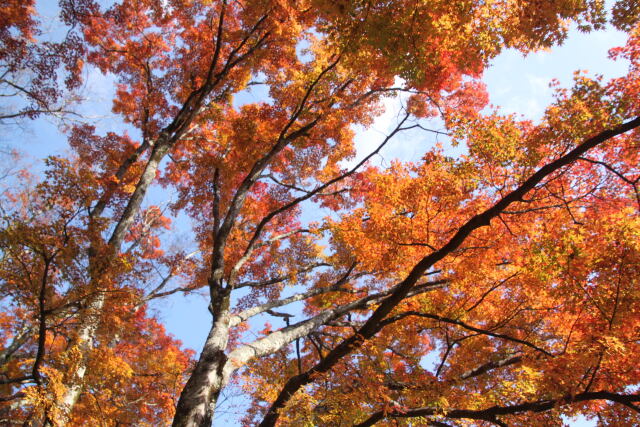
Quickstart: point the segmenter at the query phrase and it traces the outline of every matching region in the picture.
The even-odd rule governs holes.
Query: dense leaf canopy
[[[123,0],[117,1],[59,0],[60,35],[49,33],[32,0],[9,0],[0,7],[0,125],[44,117],[59,119],[68,143],[68,155],[46,157],[44,172],[0,173],[0,421],[9,425],[138,425],[211,426],[217,404],[228,390],[241,390],[249,403],[242,422],[248,425],[561,425],[565,416],[584,414],[603,425],[628,426],[640,424],[640,335],[640,10],[635,0],[618,0],[609,11],[597,0],[354,0]],[[610,56],[629,63],[628,73],[610,81],[577,71],[572,88],[554,87],[555,97],[539,121],[524,120],[491,107],[481,77],[490,60],[509,47],[527,53],[561,44],[573,24],[582,31],[597,31],[610,24],[628,33],[628,44],[612,50]],[[191,293],[206,294],[212,321],[192,327],[210,331],[199,353],[184,348],[153,315],[150,305],[163,298],[180,298]],[[441,123],[454,151],[435,144],[416,162],[395,161],[386,169],[369,161],[391,140],[429,130],[434,122]],[[96,123],[85,110],[92,103],[80,101],[83,71],[100,72],[114,85],[112,111],[121,123]],[[403,100],[397,123],[362,160],[354,161],[356,129],[370,126],[392,96]],[[253,89],[263,94],[258,101],[240,102]],[[175,196],[170,203],[153,195],[156,189]],[[189,237],[175,238],[174,229],[188,227]]]

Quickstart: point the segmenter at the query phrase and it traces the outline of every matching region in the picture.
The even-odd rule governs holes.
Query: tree
[[[77,89],[81,82],[80,75],[83,64],[83,43],[75,33],[70,32],[60,41],[47,40],[43,37],[44,25],[37,16],[34,0],[9,0],[0,7],[0,94],[6,103],[0,114],[0,123],[5,123],[24,118],[32,119],[42,115],[55,115],[60,116],[70,113],[66,106],[73,98],[64,99],[65,90]],[[66,77],[61,85],[58,76],[64,70]]]
[[[68,128],[70,157],[48,157],[45,176],[4,196],[1,236],[3,418],[36,425],[146,422],[158,426],[173,418],[173,426],[210,426],[220,393],[233,381],[245,386],[254,400],[245,421],[262,424],[361,424],[415,417],[435,425],[457,418],[495,423],[559,423],[559,415],[597,411],[605,424],[632,424],[637,418],[639,395],[628,389],[639,382],[636,364],[639,248],[638,140],[638,31],[635,3],[620,1],[614,6],[613,23],[630,32],[629,44],[613,53],[632,62],[627,76],[607,83],[578,74],[571,90],[560,89],[540,124],[483,112],[487,97],[479,79],[488,61],[508,46],[525,52],[552,46],[565,38],[568,22],[575,21],[585,30],[604,26],[606,14],[601,2],[356,1],[352,2],[250,0],[238,2],[124,0],[105,7],[90,0],[62,0],[61,16],[81,45],[73,52],[118,81],[113,109],[129,127],[129,133],[99,135],[89,123]],[[150,300],[201,289],[208,293],[212,318],[209,334],[197,361],[145,311]],[[453,142],[469,150],[458,158],[449,158],[436,146],[420,162],[376,169],[367,161],[400,132],[427,129],[428,118],[442,117]],[[381,109],[385,96],[408,94],[398,125],[359,164],[347,169],[341,162],[354,156],[354,125],[369,125]],[[193,249],[171,247],[163,233],[179,215],[188,215],[193,225]],[[11,41],[17,32],[35,25],[20,2],[3,7],[2,13],[23,21],[7,20],[1,38]],[[180,199],[168,206],[142,204],[154,184],[176,192]],[[285,320],[281,330],[267,324],[255,340],[245,333],[258,314]],[[254,87],[266,87],[265,101],[239,105],[233,100]],[[312,203],[335,214],[320,222],[306,222],[304,212]],[[434,371],[422,366],[421,360],[437,352],[440,360]],[[304,316],[284,311],[293,302],[304,302]]]

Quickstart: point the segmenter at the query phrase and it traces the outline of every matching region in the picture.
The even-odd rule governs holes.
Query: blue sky
[[[525,57],[514,51],[506,51],[493,61],[484,78],[490,94],[491,103],[501,107],[503,112],[521,114],[530,119],[538,119],[551,99],[550,80],[556,77],[563,86],[569,86],[575,69],[587,70],[592,74],[602,74],[607,78],[623,75],[628,65],[622,62],[616,63],[607,58],[607,49],[624,44],[625,34],[610,30],[586,34],[573,31],[564,45],[547,52],[534,53]],[[199,352],[208,331],[210,319],[205,298],[198,295],[178,296],[154,304],[153,309],[169,330],[187,346]],[[0,136],[0,143],[12,146],[25,153],[28,162],[38,171],[42,168],[40,159],[50,154],[64,154],[67,148],[64,136],[60,133],[56,124],[46,119],[41,119],[20,127],[5,129],[4,135]],[[84,112],[98,127],[98,132],[125,130],[120,121],[115,119],[110,110],[110,102],[113,92],[113,81],[94,70],[88,73],[84,91],[88,99],[83,108]],[[399,138],[384,149],[375,161],[383,166],[395,158],[406,160],[416,160],[438,140],[435,135],[422,133]],[[370,129],[359,129],[357,137],[358,156],[364,156],[378,144],[388,129],[394,125],[399,103],[397,99],[388,99],[388,111],[381,116]],[[237,416],[230,414],[219,417],[215,425],[222,426],[237,424]],[[262,99],[260,92],[254,92],[239,101],[248,102]],[[155,190],[150,197],[156,202],[166,198],[166,194]],[[54,12],[47,6],[47,2],[40,2],[40,9],[44,15],[50,15]],[[595,425],[582,420],[577,420],[569,423],[574,426],[584,426]],[[177,222],[177,226],[187,234],[188,224]],[[273,320],[273,324],[278,328],[277,320]]]

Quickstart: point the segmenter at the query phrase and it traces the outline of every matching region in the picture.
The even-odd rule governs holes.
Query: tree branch
[[[527,341],[523,340],[503,334],[493,332],[490,330],[482,329],[465,323],[459,320],[449,318],[432,314],[423,313],[415,311],[408,311],[398,315],[388,318],[381,322],[382,325],[387,325],[407,317],[412,316],[427,318],[454,325],[458,326],[477,333],[521,344],[531,348],[548,356],[553,357],[553,354]]]
[[[352,311],[366,308],[381,301],[393,292],[395,287],[377,294],[367,296],[331,309],[328,309],[313,317],[271,333],[265,337],[237,348],[230,353],[228,357],[232,363],[225,366],[225,378],[230,375],[232,371],[243,365],[251,359],[257,357],[274,352],[297,339],[308,335],[320,327]],[[413,296],[436,289],[448,282],[445,280],[431,281],[415,287],[409,296]]]
[[[453,409],[444,411],[440,408],[416,408],[400,412],[396,410],[384,411],[379,411],[373,414],[366,420],[353,427],[369,427],[386,418],[407,418],[437,416],[442,416],[453,419],[471,419],[496,422],[498,416],[519,414],[529,412],[539,413],[548,411],[558,406],[594,400],[606,400],[623,405],[635,411],[640,413],[640,408],[633,404],[640,401],[640,395],[626,395],[603,391],[582,393],[575,395],[566,395],[556,399],[542,400],[506,406],[495,406],[481,410]]]
[[[405,116],[391,133],[385,137],[381,144],[372,152],[363,159],[355,166],[345,173],[328,181],[312,190],[308,191],[304,195],[294,199],[290,202],[271,212],[264,217],[257,226],[251,239],[245,250],[245,254],[251,252],[266,225],[276,216],[296,206],[306,200],[321,192],[328,187],[341,181],[352,175],[362,166],[375,155],[400,131],[411,129],[416,126],[411,126],[404,128],[402,126],[409,117],[408,112]]]
[[[234,288],[237,289],[245,287],[255,287],[253,288],[261,287],[273,284],[280,283],[292,278],[292,274],[279,276],[269,279],[262,281],[257,281],[243,282],[235,286]],[[295,271],[298,273],[303,273],[308,272],[320,267],[326,267],[331,265],[323,262],[318,262],[320,263],[315,263]]]
[[[254,307],[248,309],[236,314],[232,315],[230,321],[230,327],[236,326],[242,322],[254,316],[272,309],[278,307],[284,306],[294,302],[303,300],[317,295],[340,290],[340,287],[350,279],[350,275],[355,265],[354,265],[337,281],[331,286],[313,289],[306,292],[297,294],[286,298],[270,302]],[[327,266],[329,264],[322,264],[323,266]],[[354,277],[361,277],[357,275]]]
[[[407,295],[423,274],[461,245],[474,230],[489,225],[491,220],[497,216],[510,205],[523,199],[524,195],[550,175],[573,162],[589,150],[617,136],[640,126],[640,116],[612,129],[604,131],[588,139],[563,156],[547,164],[541,168],[520,185],[497,202],[490,208],[468,220],[451,238],[442,248],[429,254],[416,264],[406,278],[395,287],[395,291],[380,304],[377,309],[357,332],[349,338],[344,340],[336,347],[321,361],[304,373],[291,377],[287,382],[265,415],[260,427],[274,426],[279,416],[279,410],[283,408],[292,395],[303,386],[313,381],[315,375],[329,371],[335,365],[345,356],[361,346],[365,340],[374,336],[381,328],[381,322]]]

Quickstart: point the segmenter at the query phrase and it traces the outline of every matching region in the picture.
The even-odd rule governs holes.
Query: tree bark
[[[75,344],[81,355],[81,360],[67,382],[68,386],[62,400],[62,408],[65,414],[65,418],[61,420],[60,425],[66,425],[69,421],[69,416],[73,408],[78,400],[83,388],[83,380],[87,370],[87,366],[89,359],[89,354],[93,347],[95,335],[100,323],[100,318],[105,301],[105,297],[104,293],[99,293],[93,301],[89,305]]]
[[[127,231],[135,216],[139,212],[141,204],[161,162],[170,147],[163,138],[159,138],[153,149],[144,171],[109,241],[110,249],[110,257],[106,260],[96,259],[96,250],[93,246],[90,251],[90,268],[92,283],[96,288],[97,294],[88,304],[84,318],[81,323],[80,330],[73,346],[79,350],[81,355],[80,360],[76,367],[74,372],[71,372],[67,381],[67,389],[62,399],[61,404],[64,416],[60,423],[64,427],[69,421],[69,415],[77,402],[82,391],[84,377],[86,373],[90,353],[93,347],[96,332],[100,324],[102,313],[106,298],[104,292],[104,286],[100,284],[109,265],[109,260],[117,256]]]
[[[213,323],[196,366],[181,394],[178,403],[172,426],[177,427],[211,427],[216,403],[221,391],[226,384],[227,379],[224,375],[224,370],[227,360],[225,350],[228,342],[230,317],[229,308],[229,296],[225,296],[222,302],[218,304],[218,308],[212,310],[214,318]]]

